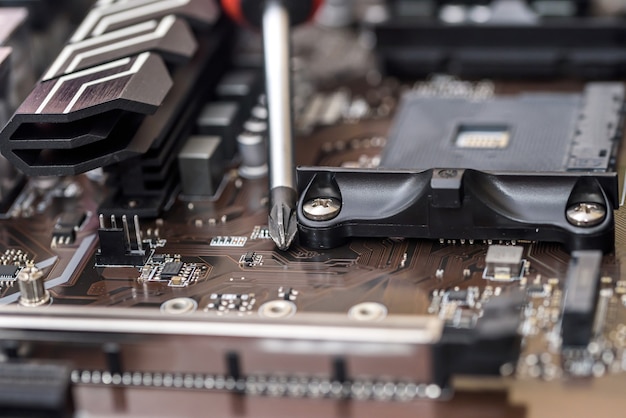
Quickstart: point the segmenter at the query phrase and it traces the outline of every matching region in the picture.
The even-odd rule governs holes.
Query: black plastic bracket
[[[385,170],[302,167],[297,170],[299,195],[298,220],[301,243],[312,248],[332,248],[343,244],[352,237],[405,237],[409,238],[512,241],[519,240],[558,242],[563,244],[567,250],[596,249],[609,253],[614,247],[614,226],[613,209],[618,206],[617,174],[568,172],[544,173],[504,173],[454,169],[432,169],[423,171],[401,170]],[[593,225],[578,226],[568,221],[567,209],[579,203],[592,203],[604,209],[605,215]],[[340,209],[332,219],[316,220],[307,218],[304,203],[317,198],[332,198],[340,202]]]

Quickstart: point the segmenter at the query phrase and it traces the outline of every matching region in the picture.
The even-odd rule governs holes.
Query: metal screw
[[[334,198],[315,198],[304,203],[303,208],[303,212],[306,218],[315,221],[322,221],[329,220],[337,216],[341,208],[340,201]]]
[[[442,178],[453,178],[457,176],[458,175],[458,171],[454,169],[443,169],[438,171],[438,175]]]
[[[606,208],[600,204],[594,203],[577,203],[567,208],[566,215],[568,221],[572,224],[579,227],[591,227],[599,224],[606,218]]]

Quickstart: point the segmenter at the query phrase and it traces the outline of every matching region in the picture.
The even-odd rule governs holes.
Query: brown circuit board
[[[267,231],[267,179],[243,179],[235,169],[229,171],[218,199],[210,201],[175,201],[170,209],[156,220],[140,219],[141,239],[151,244],[151,257],[143,267],[96,267],[98,217],[97,208],[106,188],[85,176],[32,182],[22,198],[29,203],[16,206],[24,212],[9,220],[0,221],[5,264],[23,266],[30,260],[41,266],[48,278],[59,284],[50,288],[53,306],[75,305],[148,309],[159,312],[168,300],[187,297],[197,302],[197,313],[208,318],[245,319],[264,315],[264,303],[286,300],[301,313],[334,313],[347,318],[356,315],[351,308],[358,305],[374,311],[383,305],[386,312],[370,311],[361,315],[428,315],[452,317],[459,306],[441,299],[447,290],[471,290],[479,301],[510,287],[542,290],[528,296],[528,309],[523,312],[524,345],[515,373],[519,381],[558,381],[572,379],[571,365],[553,345],[554,332],[558,332],[563,287],[570,256],[558,243],[521,243],[526,269],[521,280],[501,282],[484,279],[485,257],[490,243],[401,239],[356,239],[344,246],[328,250],[312,250],[296,243],[287,252],[277,250]],[[370,161],[381,153],[394,110],[385,116],[343,121],[297,138],[297,162],[308,165],[337,165]],[[626,295],[626,283],[620,279],[626,237],[622,212],[617,210],[616,252],[605,256],[602,263],[602,331],[597,336],[598,351],[580,374],[591,377],[623,373],[626,309],[622,295]],[[500,391],[473,396],[462,391],[449,401],[433,404],[417,402],[427,416],[456,416],[455,411],[465,411],[465,401],[478,411],[495,410],[495,416],[542,416],[546,411],[531,415],[521,406],[513,406]],[[86,213],[73,244],[52,243],[56,220],[65,213]],[[128,389],[127,400],[103,402],[96,410],[143,411],[141,398],[150,399],[158,390],[151,386],[146,393],[136,387]],[[416,404],[363,401],[348,407],[351,416],[377,416],[376,407],[408,414],[415,412]],[[104,365],[77,348],[60,350],[52,349],[53,357],[70,358],[82,373],[96,373]],[[131,356],[125,363],[135,372],[157,374],[163,371],[197,373],[197,366],[139,362]],[[357,81],[351,95],[358,97],[382,96],[390,82],[396,92],[411,87],[388,80],[369,88]],[[103,381],[89,377],[78,389],[91,403],[101,396]],[[189,273],[178,287],[170,278],[160,278],[165,263],[176,263]],[[263,399],[250,398],[226,414],[256,414],[265,408]],[[19,292],[15,282],[4,281],[1,302],[15,304]],[[170,396],[188,405],[203,405],[203,398],[195,399],[193,394],[178,392]],[[309,402],[325,414],[334,414],[334,407],[308,397],[301,402]],[[496,84],[496,92],[519,89],[515,83]],[[187,406],[172,413],[192,416],[195,407]],[[535,395],[518,388],[524,403]],[[216,393],[210,401],[231,395]],[[533,86],[543,90],[549,85]]]
[[[123,201],[126,217],[101,215],[101,208],[112,191],[110,173],[97,170],[74,176],[29,178],[0,221],[0,326],[7,353],[69,365],[75,407],[89,416],[348,417],[408,416],[433,417],[503,417],[606,416],[626,406],[622,393],[626,384],[626,216],[622,208],[615,211],[615,251],[602,255],[592,337],[586,346],[562,348],[561,323],[571,255],[560,243],[458,239],[356,238],[337,248],[315,250],[295,241],[287,251],[278,251],[268,232],[268,176],[252,178],[241,175],[239,157],[227,160],[221,181],[213,197],[191,198],[175,191],[158,217],[132,217],[137,201]],[[444,75],[425,79],[400,79],[384,76],[375,69],[373,57],[352,32],[312,27],[295,32],[295,88],[308,89],[296,114],[295,160],[298,166],[378,168],[403,97],[426,92],[475,100],[477,93],[500,98],[528,92],[581,93],[584,83],[573,81],[462,80]],[[440,387],[432,371],[437,341],[428,339],[432,319],[451,328],[472,330],[492,303],[513,293],[520,293],[518,356],[489,377],[459,375]],[[123,224],[131,248],[145,249],[145,259],[131,265],[102,262],[99,232]],[[35,267],[44,275],[50,300],[31,308],[20,302],[19,272]],[[487,252],[497,246],[521,248],[521,271],[505,277],[488,276]],[[324,45],[355,46],[350,56],[339,64],[343,49],[330,50],[310,45],[321,38]],[[255,55],[259,47],[254,34],[246,33],[241,42],[246,54]],[[621,147],[617,168],[622,188],[626,162],[626,147]],[[336,110],[327,115],[318,106],[317,119],[311,119],[315,99]]]

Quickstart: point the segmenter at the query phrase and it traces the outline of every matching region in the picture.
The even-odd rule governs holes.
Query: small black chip
[[[255,252],[250,251],[245,254],[243,259],[244,263],[249,264],[250,264],[254,263],[256,254],[255,253]]]
[[[18,275],[17,274],[20,269],[20,267],[13,265],[0,265],[0,278],[14,278]]]
[[[160,263],[165,262],[165,254],[154,254],[152,257],[152,261],[155,263]]]
[[[447,295],[447,300],[451,302],[466,302],[468,297],[468,293],[467,290],[451,290],[447,292],[446,297]]]
[[[60,229],[67,228],[77,230],[79,230],[88,215],[84,212],[76,212],[78,213],[70,212],[66,212],[61,214],[57,220],[55,227]]]
[[[527,287],[527,292],[532,295],[543,295],[545,292],[544,286],[540,284],[534,284]]]
[[[183,267],[183,263],[181,262],[169,262],[165,264],[164,265],[160,274],[161,278],[171,278],[179,274]]]

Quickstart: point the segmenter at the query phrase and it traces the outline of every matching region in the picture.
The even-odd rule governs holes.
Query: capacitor
[[[252,117],[245,122],[243,126],[245,130],[257,134],[261,134],[267,132],[267,120],[259,119]]]
[[[268,113],[267,109],[264,105],[260,104],[256,104],[253,108],[252,107],[251,114],[254,118],[262,120],[266,120],[268,117]]]
[[[265,176],[268,170],[267,161],[267,153],[265,135],[261,133],[255,133],[244,130],[237,138],[238,150],[241,157],[241,164],[239,170],[240,175],[245,178],[257,178]]]

